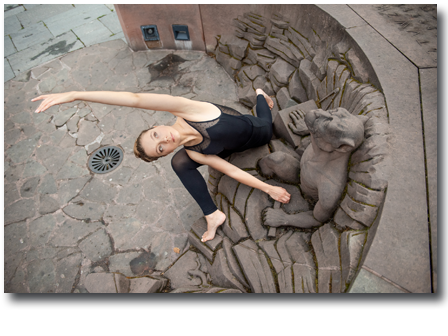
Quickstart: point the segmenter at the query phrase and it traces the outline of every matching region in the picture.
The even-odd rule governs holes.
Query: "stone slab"
[[[348,28],[360,26],[368,24],[348,6],[342,6],[338,4],[317,4],[316,6],[336,19],[343,27]]]
[[[17,14],[17,17],[24,27],[26,27],[33,24],[47,19],[60,13],[66,12],[74,7],[69,4],[51,4],[53,5],[47,4],[48,5],[44,5],[36,6],[25,11]]]
[[[406,293],[377,276],[370,272],[362,268],[359,273],[348,292],[351,293]]]
[[[34,45],[43,43],[50,39],[54,37],[51,33],[45,26],[43,22],[39,22],[29,26],[17,32],[9,34],[14,44],[18,51],[20,51]]]
[[[432,16],[430,12],[426,12],[420,9],[418,5],[407,5],[406,7],[392,6],[382,9],[380,5],[369,5],[365,4],[359,5],[354,4],[349,6],[388,41],[415,64],[419,67],[437,67],[437,19]],[[419,15],[419,20],[415,20],[414,15]],[[400,20],[394,21],[394,17],[399,17]]]
[[[8,17],[5,16],[3,22],[3,35],[8,35],[12,33],[18,32],[22,27],[19,20],[16,15],[12,15]]]
[[[431,277],[429,257],[429,248],[425,174],[421,117],[418,80],[418,70],[403,55],[383,38],[370,26],[363,26],[346,29],[349,34],[366,54],[372,65],[382,86],[388,106],[391,134],[394,134],[394,140],[391,146],[387,195],[380,224],[364,263],[366,266],[411,292],[431,292]]]
[[[422,102],[424,132],[426,161],[427,181],[429,208],[430,231],[431,241],[432,272],[433,276],[432,282],[433,284],[433,292],[437,292],[437,266],[438,262],[437,253],[437,230],[438,220],[437,216],[438,202],[437,194],[438,190],[437,183],[438,140],[437,95],[437,68],[431,69],[420,69],[420,74]]]
[[[45,24],[54,36],[59,35],[72,29],[93,21],[101,17],[105,18],[104,17],[111,13],[109,9],[105,5],[99,4],[90,5],[79,7],[73,7],[69,10],[59,14],[55,15],[44,20]]]
[[[5,36],[4,39],[4,57],[10,56],[10,55],[15,53],[17,50],[9,36]]]
[[[117,34],[121,32],[122,32],[122,28],[118,18],[117,14],[114,12],[98,18],[99,21],[109,29],[112,33]]]
[[[77,38],[75,34],[70,31],[47,41],[47,42],[35,45],[28,48],[8,57],[8,59],[13,70],[17,75],[22,73],[34,67],[63,55],[69,52],[83,47],[83,45]]]
[[[15,77],[15,74],[11,67],[9,62],[6,57],[5,59],[4,57],[4,82],[5,82]]]

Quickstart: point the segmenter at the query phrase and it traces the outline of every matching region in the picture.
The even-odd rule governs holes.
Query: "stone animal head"
[[[305,117],[305,122],[307,126],[314,138],[318,147],[325,152],[331,152],[335,151],[343,153],[353,152],[362,142],[364,138],[364,124],[369,118],[365,116],[356,116],[349,113],[346,109],[340,107],[336,109],[325,111],[321,109],[308,111]]]

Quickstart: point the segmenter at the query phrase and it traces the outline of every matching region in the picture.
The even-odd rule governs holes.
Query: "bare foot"
[[[209,215],[205,216],[207,223],[207,230],[203,235],[201,241],[204,242],[214,239],[217,228],[225,222],[226,216],[224,213],[219,210],[216,210],[215,212]]]
[[[261,89],[256,89],[256,94],[259,95],[257,94],[262,94],[264,97],[270,108],[271,110],[274,106],[274,103],[272,99]]]

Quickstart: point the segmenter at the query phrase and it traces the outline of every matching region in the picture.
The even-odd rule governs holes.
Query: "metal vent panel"
[[[114,146],[106,146],[98,149],[93,152],[89,158],[88,163],[88,168],[94,173],[99,174],[103,174],[108,173],[116,169],[121,163],[123,159],[123,152],[121,148]]]

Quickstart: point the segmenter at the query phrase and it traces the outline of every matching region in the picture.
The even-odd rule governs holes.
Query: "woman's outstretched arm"
[[[261,181],[253,176],[216,155],[206,155],[188,150],[187,152],[191,159],[201,164],[207,165],[250,187],[258,189],[270,195],[273,199],[282,203],[289,203],[290,195],[284,188],[273,186]]]
[[[33,99],[33,101],[43,100],[35,112],[38,113],[46,110],[52,106],[65,103],[72,102],[76,100],[81,100],[112,105],[127,106],[137,108],[170,112],[181,117],[196,113],[209,106],[201,102],[193,101],[183,97],[177,97],[165,94],[138,93],[124,92],[98,91],[92,91],[88,92],[82,91],[73,91],[64,93],[42,95]]]

